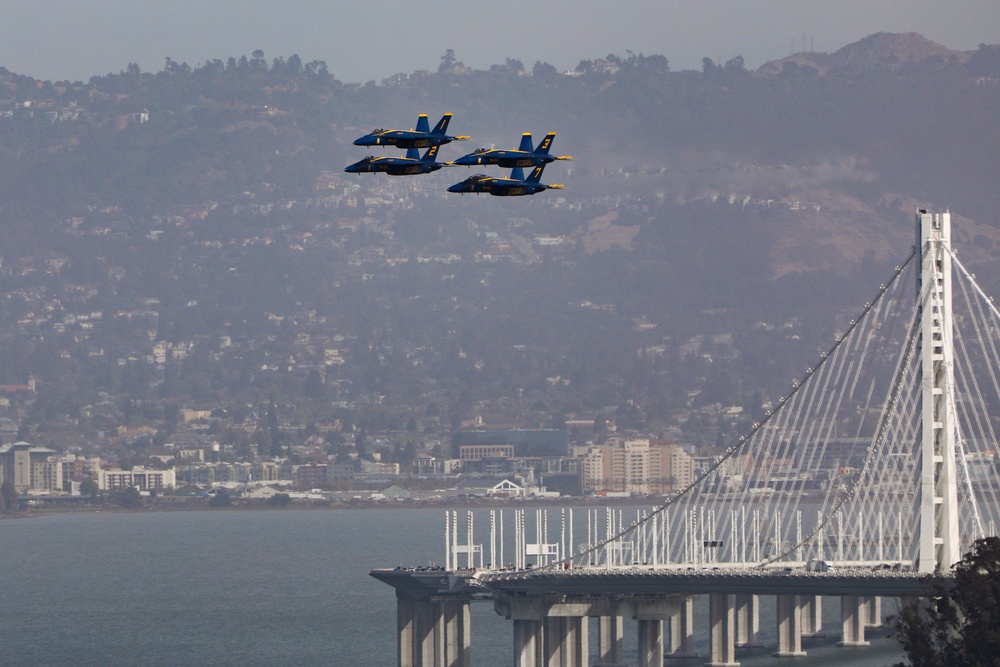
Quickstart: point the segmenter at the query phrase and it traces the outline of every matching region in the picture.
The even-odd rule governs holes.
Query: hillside
[[[816,75],[827,75],[832,73],[859,72],[876,69],[893,70],[911,66],[920,66],[930,60],[937,64],[948,63],[961,66],[966,65],[974,53],[953,51],[916,33],[893,34],[887,33],[878,33],[846,46],[831,54],[811,52],[802,52],[786,58],[766,63],[757,70],[758,74],[781,75],[787,65],[814,68]]]
[[[951,209],[963,258],[993,293],[1000,293],[1000,188],[996,188],[1000,150],[1000,47],[956,53],[916,35],[877,34],[829,54],[801,54],[748,71],[739,58],[718,64],[706,59],[702,72],[673,72],[662,55],[586,59],[571,73],[510,60],[481,72],[447,56],[438,71],[395,74],[378,85],[346,85],[334,78],[335,64],[250,55],[191,66],[168,59],[163,71],[147,74],[135,66],[85,82],[40,82],[0,68],[0,261],[0,384],[40,379],[39,397],[15,401],[8,413],[24,432],[50,443],[84,430],[93,438],[143,414],[138,406],[126,420],[121,405],[202,406],[223,411],[275,402],[302,421],[341,418],[396,425],[432,412],[445,428],[483,411],[524,423],[554,423],[564,416],[638,405],[642,424],[670,426],[696,395],[698,401],[743,404],[780,391],[910,249],[915,208]],[[512,200],[447,194],[446,187],[473,172],[457,167],[418,177],[358,176],[341,170],[367,152],[350,142],[375,126],[409,128],[422,112],[434,119],[453,111],[451,132],[474,137],[442,148],[445,161],[482,146],[514,147],[522,132],[558,132],[553,151],[575,157],[547,167],[543,181],[568,188]],[[681,346],[706,333],[726,342],[696,359],[680,355]],[[762,360],[762,350],[779,347],[781,359]],[[509,401],[516,389],[531,400]]]

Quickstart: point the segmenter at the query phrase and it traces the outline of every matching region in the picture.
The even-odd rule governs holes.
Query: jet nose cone
[[[357,171],[357,166],[352,164],[344,168],[344,171],[350,173],[356,173]]]
[[[455,164],[465,166],[469,166],[478,164],[477,159],[472,157],[464,156],[459,158],[454,161]]]
[[[462,185],[461,183],[450,186],[447,192],[458,193],[462,192]]]

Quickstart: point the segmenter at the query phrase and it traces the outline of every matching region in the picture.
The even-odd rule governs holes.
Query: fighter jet
[[[423,174],[435,172],[447,164],[436,162],[435,158],[440,148],[439,146],[431,146],[421,158],[417,149],[413,147],[407,151],[406,157],[384,157],[368,156],[361,160],[346,167],[343,171],[351,173],[386,173],[393,176]]]
[[[369,134],[355,140],[353,145],[366,146],[393,146],[404,149],[417,148],[427,148],[433,146],[439,146],[455,140],[467,140],[469,136],[450,136],[445,134],[446,129],[452,117],[452,113],[446,113],[431,131],[426,114],[419,114],[416,130],[397,130],[375,129]]]
[[[549,153],[555,133],[550,131],[536,149],[532,148],[532,133],[523,133],[519,149],[492,149],[480,148],[473,152],[455,160],[453,164],[465,166],[494,165],[506,168],[523,167],[532,167],[550,163],[557,160],[569,160],[572,156],[556,156]]]
[[[523,175],[523,170],[519,167],[512,169],[511,176],[507,178],[494,178],[481,174],[471,176],[465,180],[448,188],[449,192],[465,194],[470,193],[480,194],[485,193],[496,196],[514,196],[533,195],[547,189],[560,189],[565,186],[561,184],[541,184],[540,179],[545,165],[543,164],[534,168],[526,180]]]

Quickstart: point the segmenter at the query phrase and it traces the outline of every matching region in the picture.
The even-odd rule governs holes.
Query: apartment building
[[[662,440],[648,439],[610,440],[607,444],[587,447],[583,457],[583,484],[585,492],[606,492],[657,495],[669,494],[684,488],[693,481],[694,467],[692,457],[679,446]]]

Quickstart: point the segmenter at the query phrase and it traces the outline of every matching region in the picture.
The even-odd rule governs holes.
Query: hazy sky
[[[161,71],[166,57],[195,66],[207,60],[244,55],[261,48],[268,60],[298,54],[303,61],[324,60],[335,77],[345,82],[379,80],[395,73],[437,68],[446,49],[453,49],[458,60],[480,70],[514,57],[530,69],[539,59],[561,70],[575,67],[580,60],[633,53],[666,55],[673,69],[700,69],[703,56],[721,63],[740,54],[751,69],[804,48],[828,53],[876,32],[915,32],[954,50],[973,50],[981,43],[1000,44],[1000,0],[489,0],[386,1],[382,0],[274,0],[264,3],[221,0],[0,0],[0,66],[17,73],[52,80],[86,80],[91,76],[121,71],[132,61],[144,71]]]

